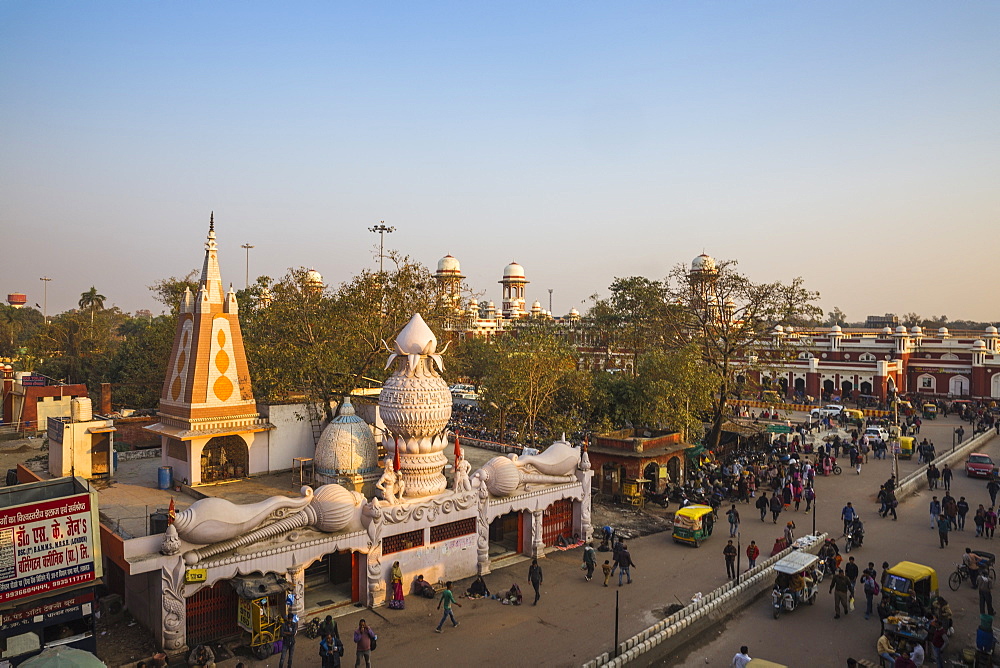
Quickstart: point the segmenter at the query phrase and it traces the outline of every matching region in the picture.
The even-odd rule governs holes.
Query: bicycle
[[[958,564],[955,571],[950,575],[948,580],[949,588],[953,591],[958,591],[961,587],[963,582],[972,578],[969,570],[965,564]],[[996,572],[992,565],[984,565],[980,568],[987,568],[991,579],[995,581],[996,577]]]

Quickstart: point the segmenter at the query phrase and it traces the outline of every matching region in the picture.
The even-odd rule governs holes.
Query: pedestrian
[[[752,660],[748,653],[748,647],[744,645],[740,647],[739,652],[734,655],[730,668],[745,668],[749,663]]]
[[[731,509],[726,513],[730,527],[730,536],[734,537],[737,535],[740,523],[740,516],[735,504],[732,504]]]
[[[371,664],[371,654],[373,641],[377,640],[377,636],[372,628],[368,626],[365,619],[361,619],[358,626],[353,635],[353,639],[356,644],[356,655],[355,668],[359,668],[363,657],[366,668],[370,668]],[[440,633],[440,627],[436,630]]]
[[[815,492],[813,488],[811,482],[804,490],[803,495],[805,499],[806,503],[805,513],[808,514],[810,513],[811,507],[815,499]]]
[[[723,553],[725,560],[727,572],[727,576],[731,579],[735,579],[737,575],[736,566],[736,559],[738,552],[736,547],[733,543],[732,539],[729,539],[727,544],[724,548]]]
[[[443,614],[441,619],[435,630],[438,633],[442,633],[442,628],[446,619],[450,618],[454,628],[459,625],[453,614],[452,606],[455,605],[462,607],[456,600],[451,590],[452,582],[448,580],[444,589],[441,594],[437,608],[441,610],[443,605]],[[537,586],[536,588],[536,603],[537,601]]]
[[[941,505],[937,496],[933,496],[929,505],[930,523],[930,528],[934,529],[936,523],[938,518],[941,513]]]
[[[627,549],[627,545],[622,544],[622,546],[615,558],[615,565],[613,569],[617,568],[619,577],[618,587],[622,586],[622,575],[626,576],[628,585],[632,583],[631,572],[631,568],[635,566]]]
[[[844,525],[843,535],[846,535],[847,528],[853,521],[856,515],[856,511],[853,507],[852,502],[848,502],[846,506],[842,510],[842,518]]]
[[[964,496],[961,496],[956,505],[958,514],[957,518],[958,524],[958,529],[964,531],[966,520],[966,516],[970,509],[970,507]]]
[[[866,597],[866,603],[865,620],[869,619],[873,611],[873,605],[874,597],[880,594],[880,589],[875,577],[874,573],[866,569],[865,573],[862,578],[863,591]]]
[[[609,560],[605,560],[603,566],[602,564],[602,569],[604,577],[604,582],[603,586],[608,588],[609,584],[608,585],[612,572],[612,567]]]
[[[953,476],[953,472],[949,465],[945,464],[941,472],[941,479],[943,483],[946,492],[950,491],[951,483]]]
[[[775,525],[779,516],[783,508],[783,505],[778,493],[774,493],[770,500],[770,508],[772,515],[772,521]]]
[[[856,584],[859,574],[859,568],[855,561],[855,557],[850,556],[847,563],[844,567],[844,572],[845,574],[851,582],[851,587],[852,597],[854,594]]]
[[[591,543],[587,543],[584,548],[583,557],[583,563],[586,570],[586,580],[591,581],[594,572],[596,568],[596,552]]]
[[[280,629],[280,634],[282,642],[282,648],[279,661],[279,668],[284,668],[287,655],[288,668],[292,668],[292,663],[299,620],[297,615],[293,614],[290,618],[285,620]]]
[[[755,507],[759,510],[760,514],[760,519],[764,523],[766,514],[769,508],[769,504],[766,493],[762,491],[760,496],[755,503]]]
[[[997,525],[997,514],[994,507],[992,506],[986,511],[984,529],[985,537],[992,539],[993,538],[995,529]]]
[[[793,521],[789,521],[786,525],[784,532],[784,538],[786,542],[787,546],[791,546],[794,541],[794,530],[796,527]]]
[[[929,636],[936,664],[938,668],[944,668],[943,657],[943,653],[948,641],[947,631],[937,620],[933,620],[930,627]]]
[[[535,594],[533,605],[536,605],[540,598],[540,586],[543,580],[543,571],[536,558],[536,559],[532,559],[528,572],[528,581],[532,584]],[[619,554],[625,549],[624,544],[619,552]]]
[[[759,557],[760,553],[759,547],[756,545],[755,540],[751,540],[750,544],[747,549],[746,552],[748,560],[748,569],[752,569],[756,566],[756,561]]]
[[[331,632],[324,635],[320,644],[319,653],[322,659],[322,668],[339,668],[341,665],[341,657],[343,656],[344,648],[339,638]]]
[[[978,585],[978,580],[980,564],[979,557],[968,547],[965,548],[965,553],[962,558],[962,562],[968,571],[971,587],[975,589]]]
[[[957,520],[958,512],[957,503],[950,493],[946,493],[942,500],[942,508],[943,512],[950,521],[952,530],[958,529]]]
[[[987,614],[994,616],[995,614],[992,597],[992,589],[993,581],[990,575],[988,568],[982,568],[979,573],[977,582],[979,591],[979,596],[980,614]]]
[[[849,611],[850,582],[844,573],[843,569],[838,568],[836,573],[831,580],[830,592],[834,593],[835,609],[835,619],[840,618],[840,610],[843,609],[843,614],[847,615]]]
[[[940,545],[940,549],[944,549],[948,544],[948,535],[951,524],[946,515],[941,514],[937,521]]]

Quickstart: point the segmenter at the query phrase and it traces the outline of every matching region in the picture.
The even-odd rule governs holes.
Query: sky
[[[502,268],[513,260],[526,268],[528,302],[552,300],[556,314],[584,308],[618,276],[660,277],[703,252],[737,261],[742,271],[758,282],[804,278],[826,311],[839,306],[850,320],[890,312],[1000,321],[996,287],[1000,190],[1000,2],[843,1],[839,2],[382,2],[145,2],[4,0],[0,8],[0,293],[27,292],[30,303],[42,303],[46,275],[49,314],[72,308],[91,285],[123,310],[161,309],[146,286],[201,266],[209,215],[214,210],[223,279],[243,287],[249,242],[249,274],[281,277],[289,267],[314,267],[333,285],[377,264],[378,236],[367,230],[381,221],[396,228],[385,244],[432,268],[447,252],[458,258],[472,288],[499,303]]]

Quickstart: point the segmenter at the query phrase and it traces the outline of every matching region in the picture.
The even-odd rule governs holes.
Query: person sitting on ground
[[[188,666],[195,666],[201,668],[215,668],[215,657],[213,651],[206,645],[198,645],[195,649],[189,656],[188,661]]]
[[[511,588],[504,595],[501,600],[502,604],[517,605],[521,605],[523,600],[521,591],[517,583],[513,583]]]
[[[490,593],[482,576],[477,576],[470,587],[467,590],[467,597],[472,598],[481,598],[490,596]]]
[[[423,574],[417,576],[413,586],[416,595],[426,598],[433,599],[437,597],[433,586],[425,580]]]

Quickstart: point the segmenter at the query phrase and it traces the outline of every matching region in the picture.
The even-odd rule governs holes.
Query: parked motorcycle
[[[647,489],[645,492],[645,498],[647,502],[659,505],[663,508],[667,508],[669,505],[669,497],[667,491],[657,493]]]

